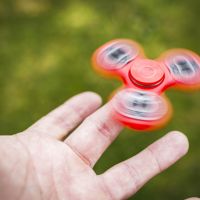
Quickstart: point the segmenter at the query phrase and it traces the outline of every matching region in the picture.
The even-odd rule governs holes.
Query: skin
[[[112,119],[110,108],[108,104],[98,109],[101,104],[101,99],[97,94],[90,92],[86,92],[73,97],[56,109],[41,119],[25,131],[11,136],[0,136],[0,156],[1,160],[0,167],[0,199],[14,200],[52,200],[86,200],[115,200],[126,199],[136,193],[147,181],[173,164],[187,153],[189,144],[186,136],[179,132],[175,131],[169,133],[148,147],[138,154],[114,166],[102,174],[98,175],[94,172],[93,167],[106,149],[117,136],[122,129],[121,125]]]
[[[200,198],[194,197],[190,198],[185,200],[199,200]]]

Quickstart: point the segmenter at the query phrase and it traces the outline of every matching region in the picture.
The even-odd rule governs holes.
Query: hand
[[[95,94],[90,92],[86,92],[73,97],[61,106],[37,122],[32,126],[26,130],[13,136],[1,136],[0,139],[0,199],[13,200],[41,200],[58,200],[112,200],[125,199],[136,193],[147,181],[173,164],[185,154],[188,150],[188,140],[182,133],[176,132],[172,132],[157,141],[135,156],[127,160],[116,165],[101,175],[96,175],[92,168],[106,149],[117,136],[122,128],[111,116],[110,107],[106,105],[97,110],[101,103],[100,97]]]

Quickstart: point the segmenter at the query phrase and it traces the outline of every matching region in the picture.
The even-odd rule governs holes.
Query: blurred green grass
[[[125,1],[117,0],[113,1],[101,0],[70,1],[52,0],[0,0],[0,114],[0,133],[5,134],[12,134],[23,130],[41,117],[73,95],[86,90],[94,91],[100,94],[105,102],[109,94],[120,85],[117,81],[105,79],[94,72],[91,67],[90,58],[93,51],[102,44],[114,38],[128,38],[136,40],[141,43],[149,57],[154,58],[167,49],[177,47],[187,48],[200,53],[200,30],[199,25],[200,11],[200,1],[196,0],[167,0],[163,1],[155,0],[129,0]],[[101,173],[111,166],[133,155],[163,135],[168,131],[176,129],[185,132],[190,141],[190,150],[186,157],[181,160],[174,166],[155,178],[142,189],[133,199],[175,200],[200,195],[200,150],[199,146],[200,136],[200,92],[187,93],[171,90],[166,93],[174,105],[174,115],[172,120],[164,129],[151,133],[140,133],[124,130],[100,160],[95,168],[97,173]]]

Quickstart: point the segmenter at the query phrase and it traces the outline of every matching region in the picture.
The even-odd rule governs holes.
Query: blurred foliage
[[[149,57],[154,58],[167,49],[177,47],[187,48],[200,53],[200,30],[198,21],[200,17],[200,0],[128,0],[124,1],[118,0],[113,1],[103,0],[86,0],[82,1],[72,0],[63,1],[59,0],[0,0],[0,7],[0,114],[0,133],[5,134],[12,134],[23,130],[45,114],[71,96],[86,90],[91,90],[100,94],[105,101],[110,93],[120,85],[117,81],[105,79],[94,72],[91,67],[90,58],[93,51],[102,44],[114,38],[128,38],[136,40],[141,43]],[[174,200],[200,195],[200,150],[199,146],[200,136],[200,92],[188,93],[172,90],[166,93],[173,104],[175,112],[172,120],[164,129],[151,133],[138,133],[128,130],[124,130],[98,163],[95,168],[97,173],[101,173],[111,166],[135,154],[170,130],[177,129],[186,133],[190,141],[190,152],[174,166],[152,180],[140,191],[136,195],[133,199]]]

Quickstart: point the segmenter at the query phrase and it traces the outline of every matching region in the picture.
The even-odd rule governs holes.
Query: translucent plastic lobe
[[[198,87],[200,86],[200,57],[196,54],[190,51],[186,50],[180,50],[172,50],[166,53],[166,55],[164,57],[164,62],[170,71],[172,76],[176,82],[177,85],[186,89],[189,88],[187,89]]]
[[[142,130],[145,129],[152,129],[163,124],[163,123],[167,121],[169,113],[169,108],[167,100],[161,96],[153,92],[151,92],[129,88],[128,89],[124,89],[117,93],[114,97],[112,102],[113,104],[114,113],[115,117],[116,118],[122,123],[134,129]]]
[[[131,61],[135,59],[138,56],[140,47],[135,43],[129,40],[124,39],[120,39],[118,40],[114,40],[105,44],[96,51],[93,56],[94,65],[102,70],[108,71],[118,70],[122,68]]]

